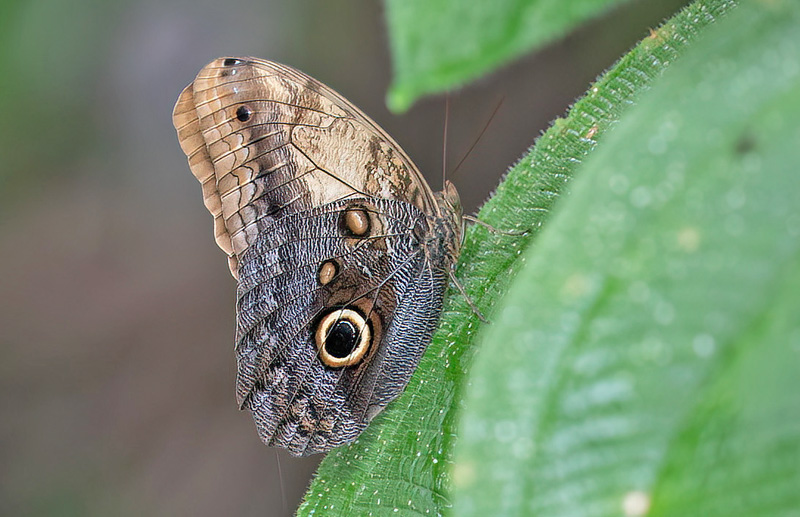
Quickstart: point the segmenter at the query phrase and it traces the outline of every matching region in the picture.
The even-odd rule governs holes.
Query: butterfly
[[[227,256],[231,273],[237,281],[235,354],[237,363],[236,395],[240,408],[251,411],[260,437],[267,445],[285,448],[295,456],[323,452],[354,441],[376,415],[403,391],[430,341],[439,318],[449,275],[460,251],[463,231],[462,211],[456,188],[448,181],[441,192],[433,192],[409,157],[385,131],[347,100],[322,83],[288,66],[258,58],[219,58],[206,65],[180,95],[173,112],[173,122],[192,172],[201,183],[205,205],[213,216],[216,242]]]

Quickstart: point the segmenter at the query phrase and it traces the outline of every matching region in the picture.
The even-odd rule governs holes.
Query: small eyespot
[[[369,214],[365,208],[358,206],[352,206],[345,209],[340,220],[340,228],[345,235],[357,237],[363,237],[368,235],[370,228],[370,219]]]
[[[334,309],[322,317],[317,326],[315,334],[315,340],[320,359],[326,365],[332,368],[338,368],[355,365],[363,359],[370,347],[372,336],[371,329],[364,317],[359,313],[350,309]]]
[[[332,281],[335,278],[339,271],[339,268],[337,262],[333,260],[325,260],[320,266],[318,272],[318,280],[321,285],[326,285]]]
[[[242,63],[242,61],[234,58],[227,58],[223,61],[223,65],[227,67],[237,65]]]
[[[251,111],[248,107],[243,105],[238,108],[236,112],[236,116],[239,121],[244,122],[248,121],[251,116]]]

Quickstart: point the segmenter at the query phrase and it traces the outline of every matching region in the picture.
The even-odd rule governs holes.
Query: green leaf
[[[514,281],[494,325],[487,328],[471,374],[459,434],[454,471],[455,515],[644,515],[724,515],[796,515],[800,504],[800,173],[800,5],[790,0],[747,3],[705,33],[626,115],[587,161],[548,226],[525,256],[527,264]]]
[[[625,0],[499,0],[483,2],[456,0],[386,0],[387,18],[394,70],[394,80],[388,98],[389,107],[395,111],[405,111],[420,95],[443,91],[466,83],[521,55],[564,35],[576,26]]]
[[[380,414],[354,444],[331,452],[322,463],[298,513],[305,516],[314,513],[376,514],[413,513],[439,514],[450,505],[450,473],[461,391],[471,359],[476,332],[482,325],[459,294],[451,289],[439,329],[403,395]],[[635,48],[593,85],[586,97],[578,101],[565,119],[557,121],[539,140],[531,152],[512,169],[493,197],[481,210],[480,217],[499,229],[527,229],[529,233],[525,238],[491,234],[475,225],[468,230],[457,275],[473,300],[490,319],[493,305],[507,289],[515,271],[523,265],[521,253],[537,236],[564,187],[586,157],[592,153],[600,139],[670,62],[675,61],[696,35],[734,5],[731,0],[709,0],[687,8]]]

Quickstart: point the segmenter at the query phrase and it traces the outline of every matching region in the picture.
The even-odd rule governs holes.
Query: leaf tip
[[[386,103],[389,110],[395,114],[401,114],[406,112],[410,108],[411,104],[415,101],[417,96],[412,93],[409,88],[403,85],[399,85],[395,83],[390,88],[386,98]]]

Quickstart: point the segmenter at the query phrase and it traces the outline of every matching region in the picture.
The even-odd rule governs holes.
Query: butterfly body
[[[217,242],[229,258],[231,272],[238,281],[236,308],[237,401],[252,412],[261,440],[299,455],[326,451],[354,440],[380,411],[403,390],[429,342],[438,320],[449,273],[461,244],[461,210],[456,191],[449,182],[443,192],[433,193],[415,166],[398,145],[364,114],[326,86],[289,67],[251,58],[219,58],[205,67],[179,97],[172,117],[193,172],[202,184],[206,205],[214,217]]]

